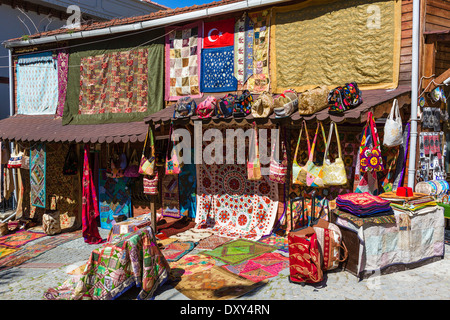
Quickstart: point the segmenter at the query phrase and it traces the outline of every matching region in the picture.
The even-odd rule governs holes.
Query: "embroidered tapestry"
[[[234,52],[235,56],[234,67],[235,76],[237,80],[239,85],[244,85],[247,81],[249,77],[253,74],[253,46],[254,36],[253,23],[245,12],[242,17],[236,21],[235,26]]]
[[[291,88],[299,92],[321,85],[336,87],[350,81],[356,81],[361,89],[389,89],[397,87],[399,71],[401,32],[401,1],[381,0],[350,0],[348,1],[329,1],[325,3],[317,1],[307,1],[296,5],[281,7],[274,7],[273,12],[271,30],[271,80],[273,92],[280,93],[287,89]],[[343,41],[342,34],[350,36],[352,41]]]
[[[67,78],[67,90],[63,113],[62,124],[92,124],[142,121],[147,116],[162,109],[164,105],[164,28],[131,35],[126,37],[126,41],[122,38],[76,46],[69,49],[69,59],[70,71]]]
[[[68,62],[69,56],[67,50],[63,49],[58,52],[57,60],[58,72],[58,102],[56,112],[56,117],[62,117],[63,115],[65,100],[66,100],[67,82],[68,71],[69,67]]]
[[[109,113],[142,113],[147,111],[148,70],[148,49],[140,49],[125,51],[106,53],[101,55],[86,57],[81,59],[80,72],[79,114],[88,114],[86,115]]]
[[[100,223],[100,227],[104,229],[111,229],[113,225],[114,216],[119,215],[123,215],[128,218],[132,217],[132,210],[130,189],[128,185],[129,183],[129,178],[125,177],[121,178],[111,178],[106,176],[106,169],[100,169],[99,178],[99,203]]]
[[[269,73],[269,52],[270,20],[270,12],[266,10],[258,12],[250,13],[248,14],[253,23],[254,27],[253,53],[253,74],[248,81],[248,88],[251,92],[260,93],[264,91],[269,91],[270,82]]]
[[[225,47],[206,49],[202,49],[201,70],[201,92],[220,92],[233,91],[237,90],[237,81],[234,75],[234,46]]]
[[[44,143],[39,143],[30,148],[30,197],[31,205],[38,207],[45,208],[46,204],[46,152]]]
[[[189,96],[193,98],[198,98],[202,96],[200,89],[200,64],[203,27],[202,22],[197,22],[181,27],[166,27],[165,62],[165,100],[177,100],[185,96]]]
[[[53,57],[52,52],[45,52],[41,53],[19,56],[16,66],[17,86],[17,113],[33,115],[42,114],[55,114],[58,101],[58,71],[57,60]]]
[[[180,218],[181,216],[179,196],[179,179],[178,175],[167,175],[163,174],[161,185],[162,204],[159,213],[163,216],[171,217],[176,218]]]

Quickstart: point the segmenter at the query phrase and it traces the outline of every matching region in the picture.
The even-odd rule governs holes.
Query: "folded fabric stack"
[[[352,214],[361,217],[377,215],[386,215],[393,214],[390,201],[381,198],[373,195],[367,192],[363,193],[350,193],[338,196],[336,200],[336,205],[338,209]]]
[[[410,214],[410,215],[415,214],[419,214],[428,212],[430,210],[421,210],[424,209],[431,209],[437,205],[437,203],[433,197],[431,196],[425,196],[420,198],[408,201],[402,204],[395,203],[391,203],[391,207],[395,210],[399,212],[402,212]]]

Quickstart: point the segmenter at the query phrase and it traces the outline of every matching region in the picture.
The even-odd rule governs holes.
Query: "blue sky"
[[[173,9],[174,8],[179,7],[183,7],[195,5],[199,5],[212,2],[215,0],[152,0],[155,2]]]

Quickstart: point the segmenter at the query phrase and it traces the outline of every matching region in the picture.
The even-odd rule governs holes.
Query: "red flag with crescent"
[[[203,48],[212,48],[230,46],[234,45],[234,32],[235,18],[221,20],[220,21],[208,22],[204,24],[204,31]]]

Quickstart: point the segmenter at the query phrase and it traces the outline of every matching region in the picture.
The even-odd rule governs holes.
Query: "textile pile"
[[[336,204],[339,209],[360,217],[373,215],[378,214],[378,215],[385,214],[392,214],[392,210],[390,205],[390,201],[382,199],[367,192],[363,193],[351,193],[338,196],[336,200]]]

